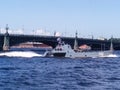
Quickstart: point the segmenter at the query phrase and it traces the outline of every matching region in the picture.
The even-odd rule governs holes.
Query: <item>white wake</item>
[[[34,52],[30,51],[13,51],[9,52],[4,52],[0,53],[0,56],[15,57],[25,57],[29,58],[36,57],[42,57],[43,55],[42,54],[38,54]]]
[[[106,57],[119,57],[119,56],[115,54],[111,54]]]
[[[113,54],[108,54],[110,55],[102,56],[100,57],[107,57],[105,58],[109,57],[107,58],[113,58],[120,57],[119,55]]]

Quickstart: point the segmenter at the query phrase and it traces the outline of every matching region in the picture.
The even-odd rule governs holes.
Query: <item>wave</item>
[[[115,54],[108,54],[110,55],[103,56],[101,57],[112,58],[120,57],[119,55]]]
[[[106,57],[120,57],[120,56],[119,56],[115,54],[111,54]]]
[[[28,58],[37,57],[42,57],[43,55],[42,54],[38,54],[34,52],[30,51],[13,51],[9,52],[6,52],[0,53],[0,56],[15,57],[24,57]]]

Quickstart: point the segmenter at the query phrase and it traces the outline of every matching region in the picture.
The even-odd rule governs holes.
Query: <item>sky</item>
[[[47,35],[54,35],[54,31],[64,36],[75,36],[75,32],[77,31],[78,33],[78,37],[86,37],[91,38],[93,34],[94,38],[102,37],[109,38],[112,36],[116,38],[120,38],[120,0],[0,0],[0,25],[1,31],[5,29],[4,29],[7,23],[9,26],[10,32],[12,32],[28,34],[42,33],[43,34],[47,33]]]

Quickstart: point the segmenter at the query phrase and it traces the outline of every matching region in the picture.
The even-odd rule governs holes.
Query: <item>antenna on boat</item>
[[[76,30],[76,34],[74,44],[74,50],[78,50],[78,46],[77,35],[78,34]]]
[[[61,44],[62,41],[60,37],[58,38],[57,39],[58,44]]]
[[[113,35],[111,38],[110,50],[112,53],[114,49],[113,48]]]

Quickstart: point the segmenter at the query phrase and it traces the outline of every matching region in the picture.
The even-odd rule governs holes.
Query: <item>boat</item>
[[[60,57],[75,58],[92,58],[103,57],[107,57],[107,56],[112,54],[113,52],[113,46],[111,42],[111,45],[110,50],[98,51],[92,51],[91,49],[87,50],[83,50],[78,48],[77,35],[76,33],[76,37],[74,43],[74,49],[72,49],[72,48],[69,44],[65,44],[61,39],[62,38],[58,38],[58,40],[57,38],[58,44],[51,52],[48,53],[52,53],[50,54],[54,57]],[[46,55],[48,55],[47,52]],[[89,48],[91,48],[90,46]]]
[[[83,51],[79,50],[77,51],[73,50],[69,44],[61,44],[63,45],[58,45],[54,50],[53,49],[51,53],[52,53],[54,57],[62,57],[75,58],[84,58],[88,57],[89,58],[90,57],[95,58],[100,57],[104,57],[109,55],[113,53],[109,50],[107,51]]]

